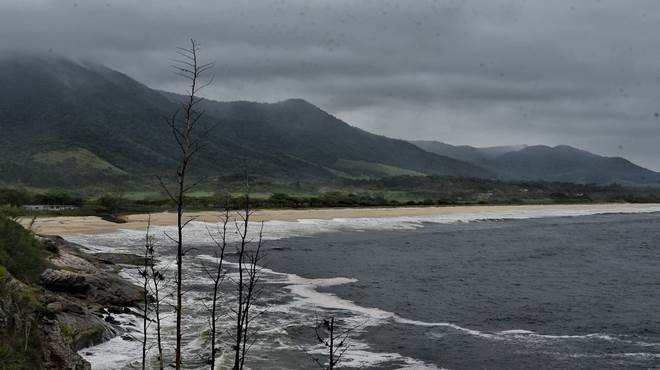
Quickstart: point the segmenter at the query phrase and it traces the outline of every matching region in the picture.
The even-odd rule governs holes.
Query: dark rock
[[[41,295],[40,300],[43,304],[47,305],[47,304],[55,302],[59,302],[58,299],[58,297],[52,294],[47,294],[47,293]]]
[[[123,279],[115,275],[104,273],[88,278],[91,289],[88,293],[88,299],[103,305],[128,306],[134,306],[143,300],[143,292],[142,288],[138,287]]]
[[[95,274],[78,273],[64,270],[59,270],[47,269],[41,276],[41,282],[44,287],[52,291],[61,292],[76,295],[84,294],[84,298],[90,302],[103,305],[126,306],[133,306],[143,300],[143,289],[109,272],[99,271]]]
[[[122,224],[127,222],[127,220],[122,217],[111,214],[100,214],[99,217],[101,217],[102,220],[115,223]]]
[[[60,236],[54,235],[35,235],[35,239],[36,238],[41,241],[45,244],[52,244],[56,246],[57,246],[68,243],[65,239]]]
[[[73,347],[76,351],[104,342],[115,336],[114,330],[110,330],[108,326],[99,320],[95,319],[94,320],[90,320],[84,323],[79,332],[74,336]],[[114,322],[109,324],[115,324]]]
[[[58,270],[48,269],[39,277],[44,287],[51,290],[63,292],[76,293],[83,293],[89,290],[90,286],[86,280],[85,275],[63,270]]]
[[[50,239],[45,239],[43,242],[43,244],[46,250],[55,254],[59,254],[60,252],[58,245],[54,240]]]
[[[114,314],[129,314],[133,313],[130,309],[130,308],[123,306],[122,307],[118,306],[111,306],[107,307],[107,309],[108,312]]]
[[[72,302],[68,302],[64,304],[63,309],[64,313],[65,312],[82,315],[86,314],[86,310],[82,307],[79,305]]]
[[[46,308],[47,312],[53,314],[62,312],[64,309],[64,305],[60,302],[54,302],[46,304]]]
[[[139,266],[144,266],[145,262],[144,256],[137,255],[133,254],[117,253],[97,253],[92,255],[99,260],[104,263],[113,264],[121,264]],[[151,263],[151,259],[147,257],[147,263]]]
[[[63,312],[55,314],[56,319],[51,319],[43,320],[40,327],[44,345],[44,369],[62,369],[91,370],[91,365],[76,352],[85,347],[84,343],[75,342],[81,338],[88,340],[89,327],[99,327],[87,317],[78,315],[74,316]],[[99,330],[106,331],[102,326]]]
[[[1,307],[0,308],[0,329],[2,329],[6,327],[7,325],[7,314],[3,311]]]
[[[40,282],[44,290],[40,300],[44,306],[46,314],[42,318],[40,326],[44,343],[45,369],[61,369],[90,370],[90,365],[76,351],[101,343],[121,334],[123,330],[118,327],[119,323],[110,313],[117,314],[132,313],[128,307],[135,306],[143,300],[143,290],[118,276],[114,267],[108,265],[108,258],[121,263],[140,256],[122,255],[118,257],[96,256],[84,252],[82,247],[56,236],[42,236],[42,241],[60,253],[49,258],[52,268],[46,270],[40,277]]]
[[[118,314],[122,313],[122,307],[116,306],[111,306],[113,305],[109,306],[104,310],[106,311],[113,314]]]

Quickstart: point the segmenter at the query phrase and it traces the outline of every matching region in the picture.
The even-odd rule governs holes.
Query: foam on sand
[[[265,221],[279,221],[318,224],[320,220],[343,223],[347,220],[358,227],[363,223],[369,224],[376,220],[382,220],[386,223],[390,220],[416,220],[425,222],[480,219],[527,218],[561,216],[573,216],[606,213],[627,213],[660,212],[660,204],[585,204],[581,205],[541,205],[467,206],[425,207],[367,208],[347,208],[284,210],[256,210],[251,219],[258,222]],[[112,223],[95,216],[39,217],[32,228],[38,233],[64,235],[109,233],[121,229],[144,230],[149,216],[152,226],[171,226],[176,224],[176,213],[162,212],[149,215],[143,214],[125,216],[127,222],[123,224]],[[221,212],[206,211],[185,214],[185,218],[193,218],[198,222],[216,223],[221,217]],[[25,218],[20,221],[27,226],[32,220]]]
[[[444,213],[411,216],[314,219],[280,220],[264,221],[264,240],[274,240],[286,238],[342,231],[397,230],[410,230],[422,227],[426,223],[443,223],[470,222],[490,220],[529,219],[555,217],[571,217],[601,214],[632,213],[647,213],[660,212],[660,204],[612,204],[604,205],[531,206],[448,207]],[[108,251],[108,245],[113,245],[112,252],[120,253],[133,251],[135,246],[141,244],[144,237],[144,229],[121,228],[108,233],[68,235],[66,239],[83,245],[93,252]],[[187,226],[184,232],[187,243],[200,245],[213,243],[213,239],[209,236],[209,232],[215,230],[216,225],[208,222],[194,221]],[[152,225],[151,230],[160,243],[168,243],[164,234],[173,232],[173,226]],[[228,233],[229,243],[239,240],[236,234]],[[259,228],[253,225],[251,238],[256,238]],[[444,210],[436,207],[435,210]]]

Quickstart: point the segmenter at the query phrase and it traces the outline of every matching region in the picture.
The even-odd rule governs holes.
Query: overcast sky
[[[383,135],[407,139],[424,139],[481,146],[511,144],[568,144],[606,155],[619,155],[660,171],[660,76],[660,0],[601,0],[363,1],[327,1],[111,0],[102,1],[36,0],[0,0],[0,51],[19,49],[67,55],[103,63],[156,88],[181,91],[182,85],[167,68],[176,48],[192,37],[201,42],[204,59],[217,62],[215,83],[207,92],[207,97],[222,100],[276,101],[294,97],[304,98],[353,125]]]

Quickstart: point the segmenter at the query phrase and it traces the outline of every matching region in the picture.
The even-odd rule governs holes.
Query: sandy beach
[[[484,215],[517,212],[532,212],[544,209],[567,210],[574,209],[609,212],[616,211],[617,207],[646,209],[650,206],[660,206],[656,204],[582,204],[578,205],[530,205],[516,206],[512,205],[498,206],[462,206],[440,207],[408,207],[386,208],[343,208],[311,209],[255,210],[250,219],[257,221],[268,221],[272,220],[291,221],[306,219],[371,218],[406,217],[444,215],[467,213],[483,213]],[[106,233],[121,229],[144,229],[150,216],[152,225],[176,225],[176,214],[171,212],[163,212],[149,215],[141,214],[123,216],[127,223],[117,223],[109,222],[95,216],[79,216],[41,217],[37,218],[33,226],[34,231],[41,234],[54,235],[89,234]],[[193,218],[197,221],[208,222],[219,222],[222,213],[211,211],[185,213],[185,219]],[[28,217],[19,221],[26,226],[32,221]],[[236,217],[235,213],[230,217]]]

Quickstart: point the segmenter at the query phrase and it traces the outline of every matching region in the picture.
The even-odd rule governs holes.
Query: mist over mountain
[[[164,120],[178,108],[180,96],[151,89],[121,73],[102,66],[74,62],[59,58],[23,55],[0,60],[0,128],[3,134],[0,140],[0,166],[3,183],[36,186],[81,186],[102,182],[115,183],[123,181],[128,183],[170,172],[175,168],[174,142]],[[351,126],[303,100],[293,99],[276,103],[232,102],[204,101],[205,149],[192,166],[194,173],[218,179],[240,176],[246,166],[251,173],[271,181],[322,181],[335,178],[367,178],[398,175],[436,175],[490,177],[490,172],[475,165],[425,151],[410,143],[373,134]]]
[[[522,149],[526,147],[526,145],[503,146],[483,147],[482,148],[465,145],[452,145],[437,141],[429,141],[419,140],[410,142],[427,151],[470,163],[485,163],[490,160],[494,159],[503,154]]]
[[[623,158],[617,157],[604,157],[589,152],[564,145],[552,147],[542,145],[528,146],[504,146],[484,148],[479,148],[468,146],[456,146],[434,141],[413,141],[414,144],[428,151],[477,165],[487,169],[497,174],[498,178],[506,180],[534,180],[583,183],[637,185],[641,184],[654,185],[660,184],[660,173],[643,168]]]
[[[195,162],[192,173],[220,181],[239,178],[246,168],[258,178],[272,183],[322,182],[337,179],[370,179],[401,175],[431,175],[588,183],[656,184],[660,182],[660,174],[640,167],[622,158],[607,158],[569,147],[513,146],[482,148],[452,145],[430,141],[409,142],[373,134],[348,124],[302,99],[291,99],[275,103],[202,101],[205,151]],[[152,89],[117,71],[99,65],[75,62],[51,56],[22,55],[0,58],[0,166],[2,183],[38,187],[74,187],[108,183],[118,187],[143,184],[158,175],[169,174],[176,165],[174,142],[164,120],[178,109],[182,96]]]

